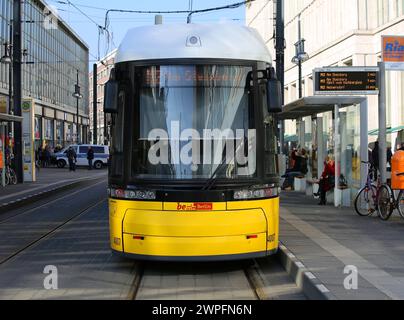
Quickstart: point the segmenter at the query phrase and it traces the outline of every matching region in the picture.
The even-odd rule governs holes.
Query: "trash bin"
[[[391,173],[392,190],[399,190],[403,189],[404,191],[404,175],[402,176],[398,176],[398,174],[404,173],[404,151],[397,151],[392,158]]]

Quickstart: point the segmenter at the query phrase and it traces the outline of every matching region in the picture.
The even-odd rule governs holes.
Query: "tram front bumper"
[[[163,210],[168,207],[161,203],[134,202],[123,200],[110,200],[110,222],[111,244],[112,249],[119,253],[141,259],[174,260],[227,260],[266,256],[275,252],[278,246],[278,213],[279,199],[256,201],[248,205],[252,208],[247,208],[239,203],[233,203],[233,206],[228,203],[223,206],[215,205],[216,211],[184,211]]]

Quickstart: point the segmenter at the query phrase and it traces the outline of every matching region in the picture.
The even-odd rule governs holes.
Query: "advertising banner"
[[[387,70],[393,70],[404,71],[404,36],[382,36],[382,60],[385,64]]]
[[[34,128],[34,112],[35,108],[34,103],[32,99],[24,99],[22,102],[22,111],[23,121],[22,125],[23,153],[23,162],[24,178],[24,182],[32,182],[36,181],[35,163],[35,159]]]

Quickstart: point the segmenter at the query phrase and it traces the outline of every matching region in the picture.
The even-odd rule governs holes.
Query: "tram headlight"
[[[277,197],[279,194],[279,188],[274,186],[264,186],[260,188],[254,188],[250,189],[240,190],[234,192],[234,199],[237,200],[243,200],[260,199],[264,199],[268,198]]]
[[[155,191],[145,190],[128,190],[122,189],[110,188],[108,191],[109,196],[113,198],[121,199],[136,200],[154,200],[156,199],[156,195]]]

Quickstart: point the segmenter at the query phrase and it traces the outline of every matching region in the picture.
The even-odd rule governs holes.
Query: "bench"
[[[300,192],[305,192],[306,190],[306,178],[304,176],[294,177],[294,190]]]
[[[345,187],[340,187],[336,189],[336,195],[337,199],[335,200],[340,200],[333,203],[335,203],[339,202],[341,207],[351,207],[351,200],[352,202],[351,195],[351,190],[349,187],[343,186]]]
[[[306,179],[306,195],[309,196],[313,196],[315,192],[316,193],[317,193],[319,189],[319,181],[315,179]]]

